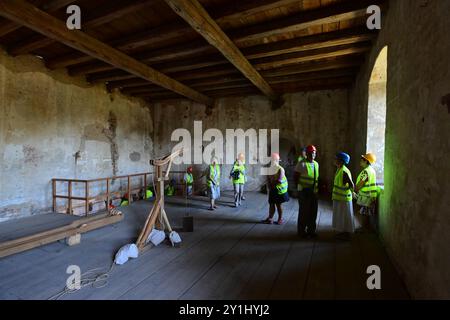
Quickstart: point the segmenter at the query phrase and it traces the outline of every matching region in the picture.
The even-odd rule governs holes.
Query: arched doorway
[[[387,93],[387,77],[388,73],[387,66],[388,47],[386,46],[381,50],[373,68],[369,83],[368,93],[367,135],[366,150],[369,152],[373,152],[377,157],[377,161],[374,167],[377,173],[377,178],[380,183],[384,182],[384,165],[385,143],[386,121]]]

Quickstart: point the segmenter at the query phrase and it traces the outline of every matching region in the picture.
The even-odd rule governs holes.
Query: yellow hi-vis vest
[[[314,186],[314,193],[318,193],[318,188],[319,168],[319,164],[315,161],[313,161],[313,167],[312,167],[310,162],[303,158],[302,162],[305,162],[307,170],[307,171],[306,175],[304,172],[300,173],[298,184],[298,190],[300,191],[304,189],[310,189]],[[314,172],[316,176],[314,180]]]
[[[369,166],[362,171],[359,175],[357,179],[357,183],[358,185],[361,180],[361,176],[365,171],[368,177],[368,178],[364,185],[360,190],[357,195],[367,198],[376,199],[378,194],[378,189],[376,181],[376,173],[373,167],[369,165]]]
[[[350,179],[352,178],[350,170],[344,165],[342,167],[338,169],[335,175],[334,182],[332,200],[341,201],[351,202],[352,200],[352,192],[347,182],[344,186],[343,180],[343,176],[344,172],[347,174]]]
[[[283,179],[277,183],[276,188],[279,195],[282,195],[288,192],[288,182],[285,174],[283,178]],[[278,167],[277,174],[282,168],[282,167],[278,165]]]
[[[237,162],[234,165],[232,170],[233,172],[238,171],[240,172],[239,178],[238,179],[234,179],[233,177],[233,184],[244,184],[245,182],[245,166],[244,164],[240,165],[239,166]]]
[[[215,185],[219,185],[220,183],[220,167],[217,163],[215,166],[211,165],[209,167],[209,175],[207,181],[207,186],[210,187],[211,187],[213,180],[215,183]]]
[[[186,183],[186,185],[190,186],[193,185],[193,175],[190,173],[186,173],[184,177],[184,179]]]

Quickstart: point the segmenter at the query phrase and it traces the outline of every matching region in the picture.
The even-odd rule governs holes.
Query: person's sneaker
[[[238,206],[237,202],[236,204],[235,202],[234,207],[237,208]]]
[[[214,209],[215,208],[211,207],[207,209],[210,211],[214,211]]]
[[[275,221],[275,224],[280,225],[282,225],[284,223],[283,219],[279,219],[276,223]]]
[[[263,224],[273,224],[273,221],[269,218],[266,219],[261,221]]]
[[[213,208],[216,209],[219,207],[216,205],[214,205]]]
[[[241,200],[245,200],[247,199],[243,196],[242,195]]]

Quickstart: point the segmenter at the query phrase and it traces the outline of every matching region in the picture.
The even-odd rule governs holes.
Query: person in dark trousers
[[[288,186],[288,181],[285,172],[284,168],[279,165],[280,157],[278,153],[273,153],[271,157],[272,161],[272,166],[275,174],[268,176],[267,184],[269,196],[268,200],[269,204],[269,216],[261,223],[268,224],[273,224],[282,225],[284,222],[282,217],[283,213],[282,207],[282,203],[289,201]],[[278,220],[274,223],[273,219],[275,212],[275,208],[278,213]]]
[[[317,150],[315,146],[311,145],[306,148],[306,158],[303,159],[296,165],[294,178],[298,183],[299,198],[298,196],[299,207],[297,228],[298,230],[298,235],[304,238],[308,237],[313,238],[317,236],[316,231],[316,223],[318,208],[318,190],[319,168],[319,164],[315,161]]]

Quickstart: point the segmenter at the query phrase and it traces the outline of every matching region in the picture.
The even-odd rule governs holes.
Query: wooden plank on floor
[[[365,266],[375,265],[379,266],[381,270],[381,290],[373,290],[373,293],[376,299],[387,300],[398,300],[411,299],[401,279],[389,258],[376,234],[371,233],[360,234],[358,238],[361,246]]]
[[[252,227],[253,223],[242,223],[242,220],[248,219],[254,216],[255,208],[259,209],[261,205],[251,205],[246,203],[246,207],[239,215],[239,219],[233,220],[229,220],[216,232],[211,234],[181,256],[176,259],[165,266],[163,270],[147,278],[134,288],[120,297],[120,299],[174,299],[179,297],[213,265],[215,261],[225,254],[232,247],[233,247],[240,237],[248,232]]]
[[[265,256],[275,247],[279,247],[283,245],[281,237],[286,228],[291,221],[293,211],[286,207],[284,217],[286,224],[280,226],[276,225],[265,225],[258,222],[223,256],[190,288],[179,299],[237,299],[241,291],[248,287],[249,276],[260,266]],[[259,218],[264,219],[265,215]]]
[[[326,299],[335,299],[335,253],[334,234],[331,228],[332,215],[330,210],[319,206],[318,228],[317,229],[319,236],[314,243],[313,251],[305,289],[302,298],[307,300]]]
[[[292,300],[301,299],[306,283],[307,278],[314,245],[314,240],[309,240],[301,239],[297,234],[298,204],[295,208],[295,223],[290,226],[289,232],[293,234],[289,247],[286,258],[272,287],[268,298],[279,300]],[[275,271],[267,268],[266,264],[270,266],[269,262],[264,262],[264,268],[262,268],[261,277],[265,273],[269,274]],[[259,299],[258,294],[254,298]]]

